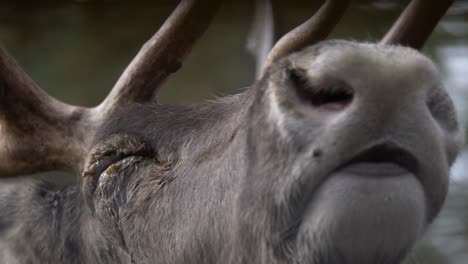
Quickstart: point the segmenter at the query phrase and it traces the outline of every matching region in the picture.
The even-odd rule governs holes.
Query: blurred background
[[[35,81],[51,95],[68,103],[93,107],[104,98],[127,65],[146,40],[150,38],[173,9],[177,1],[164,0],[154,1],[136,1],[110,0],[106,1],[78,0],[42,1],[2,0],[0,4],[0,40]],[[253,59],[245,50],[246,37],[250,27],[254,1],[223,1],[226,2],[209,29],[186,61],[182,69],[170,78],[161,93],[160,100],[164,103],[179,104],[194,103],[224,95],[236,93],[253,82],[255,65]],[[409,259],[409,263],[440,264],[468,264],[468,152],[464,152],[452,169],[450,195],[441,216]],[[458,0],[453,6],[438,26],[426,45],[423,52],[433,59],[442,71],[443,77],[457,108],[461,122],[468,128],[468,1]],[[330,38],[341,38],[362,41],[377,41],[386,31],[402,10],[408,1],[390,0],[368,1],[353,0],[351,7]],[[274,2],[277,18],[277,31],[283,33],[307,19],[318,8],[317,1],[298,0],[278,1]],[[68,183],[76,181],[75,176],[60,172],[40,176],[57,182]]]

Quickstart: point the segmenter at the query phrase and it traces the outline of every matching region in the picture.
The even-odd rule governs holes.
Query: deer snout
[[[326,231],[333,241],[348,241],[333,244],[353,260],[354,245],[358,244],[362,246],[358,251],[374,247],[376,252],[383,249],[404,250],[407,246],[399,248],[391,245],[410,245],[419,238],[440,210],[446,196],[449,169],[463,142],[451,101],[442,85],[438,71],[430,61],[418,52],[401,47],[335,41],[332,45],[319,45],[304,50],[293,55],[270,73],[266,88],[269,116],[275,128],[276,148],[288,153],[288,164],[278,165],[284,173],[277,194],[278,200],[288,204],[279,207],[293,208],[291,215],[300,216],[302,223],[298,229],[298,238],[304,240]],[[357,231],[371,230],[362,237],[347,238]],[[390,230],[405,228],[408,232],[402,235]],[[389,230],[382,238],[380,230]],[[272,133],[267,130],[258,133]]]

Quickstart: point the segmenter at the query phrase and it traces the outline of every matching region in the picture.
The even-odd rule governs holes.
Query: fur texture
[[[2,183],[0,194],[0,263],[231,263],[390,264],[400,263],[438,213],[446,195],[448,171],[462,144],[463,135],[435,67],[426,57],[408,48],[341,41],[321,43],[289,56],[270,68],[264,78],[242,93],[214,102],[190,106],[136,105],[119,112],[103,126],[95,139],[95,147],[89,157],[80,186],[60,188],[41,182]]]

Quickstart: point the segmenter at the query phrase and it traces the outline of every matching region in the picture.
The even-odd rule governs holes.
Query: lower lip
[[[399,246],[410,245],[420,236],[426,224],[426,200],[423,188],[415,175],[395,163],[368,163],[364,162],[349,165],[331,174],[327,180],[318,188],[306,210],[298,233],[305,237],[315,237],[326,236],[339,251],[348,256],[364,255],[370,252],[377,252],[388,249],[397,251]]]

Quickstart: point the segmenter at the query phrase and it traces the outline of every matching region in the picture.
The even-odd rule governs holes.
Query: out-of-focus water
[[[43,2],[3,0],[0,4],[0,40],[38,84],[58,99],[74,104],[90,106],[95,105],[102,100],[141,45],[154,33],[174,6],[174,1],[136,1],[49,1]],[[183,103],[196,102],[226,94],[236,93],[240,88],[250,85],[254,78],[254,66],[252,58],[245,51],[245,39],[250,25],[251,5],[228,2],[224,6],[208,31],[198,44],[182,69],[166,83],[160,98],[163,103]],[[451,193],[443,213],[412,258],[409,263],[440,264],[468,264],[468,151],[463,153],[452,171]],[[441,69],[447,87],[455,103],[462,123],[468,127],[468,1],[456,1],[434,32],[423,51],[434,60]],[[354,1],[352,6],[331,37],[370,41],[376,41],[382,36],[402,9],[406,1]],[[304,0],[276,1],[279,31],[283,32],[307,18],[317,5]]]

